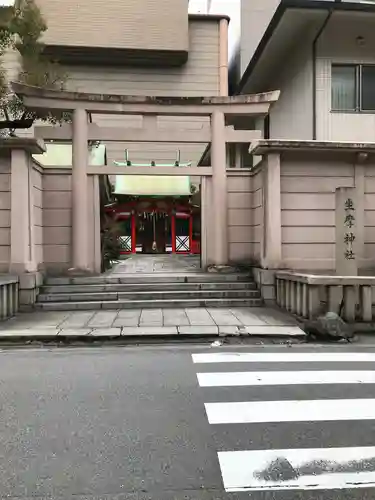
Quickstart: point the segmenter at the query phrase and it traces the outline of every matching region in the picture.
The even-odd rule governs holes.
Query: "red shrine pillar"
[[[133,212],[131,216],[131,242],[132,240],[131,251],[132,253],[136,253],[136,224],[137,220],[136,218],[136,214]]]
[[[174,212],[172,212],[171,215],[171,234],[172,252],[173,254],[176,253],[176,216]]]

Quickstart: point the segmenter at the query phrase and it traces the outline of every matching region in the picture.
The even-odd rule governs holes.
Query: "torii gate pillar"
[[[72,165],[72,267],[71,271],[76,272],[89,272],[88,259],[88,187],[87,176],[88,154],[88,118],[86,110],[82,109],[74,109],[73,116]]]
[[[211,116],[211,154],[213,174],[213,205],[212,210],[213,214],[214,232],[213,264],[218,266],[223,265],[228,265],[228,206],[226,160],[225,116],[223,112],[219,111],[215,111]]]

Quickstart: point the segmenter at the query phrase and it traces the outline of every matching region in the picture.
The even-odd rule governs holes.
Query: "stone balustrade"
[[[343,318],[348,322],[371,322],[373,318],[372,309],[372,290],[375,285],[375,277],[357,276],[350,277],[346,276],[314,275],[281,271],[276,273],[276,301],[279,306],[291,313],[303,318],[311,319],[328,311],[337,312],[342,304]]]
[[[18,277],[0,276],[0,321],[7,319],[13,316],[18,312],[19,304],[19,282]]]

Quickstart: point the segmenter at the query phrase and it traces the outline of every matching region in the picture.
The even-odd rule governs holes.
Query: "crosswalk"
[[[217,449],[224,487],[227,492],[295,490],[323,490],[369,488],[375,487],[375,448],[370,429],[368,442],[363,447],[363,438],[359,439],[359,431],[363,426],[375,424],[375,396],[375,380],[375,352],[271,352],[261,351],[257,352],[218,352],[196,353],[192,355],[199,385],[204,392],[206,415],[209,423],[216,429],[229,428],[229,434],[239,427],[242,434],[246,426],[274,426],[280,426],[280,433],[285,432],[285,425],[295,423],[299,425],[322,426],[317,428],[313,441],[314,447],[310,447],[311,433],[295,446],[281,448],[270,443],[267,449],[254,446],[251,440],[243,440],[244,449]],[[349,425],[350,433],[343,431],[336,445],[324,442],[328,435],[324,426],[341,424]],[[256,435],[258,429],[253,427],[250,434]],[[290,394],[297,394],[291,399]]]

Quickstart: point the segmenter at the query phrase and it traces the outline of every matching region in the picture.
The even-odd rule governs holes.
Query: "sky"
[[[233,55],[236,43],[240,35],[240,4],[241,0],[212,0],[210,13],[215,14],[227,14],[231,19],[229,27],[229,60]],[[189,5],[189,12],[194,13],[207,13],[207,0],[190,0]]]

